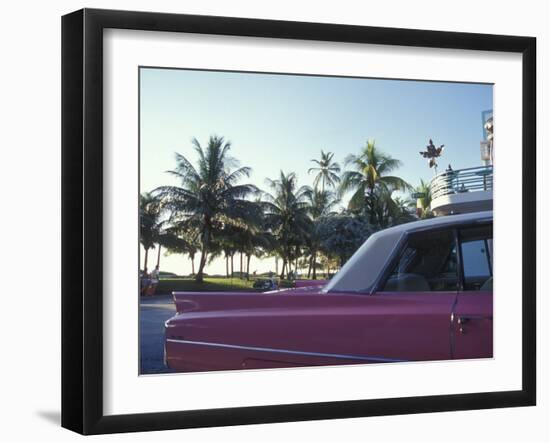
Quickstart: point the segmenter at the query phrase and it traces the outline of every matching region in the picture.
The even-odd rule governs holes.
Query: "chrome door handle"
[[[469,322],[473,320],[492,320],[494,316],[490,315],[461,315],[463,316],[458,316],[457,320],[458,324],[464,324]]]
[[[460,326],[459,331],[461,333],[465,333],[464,325],[472,321],[487,320],[492,320],[494,316],[490,315],[468,315],[464,316],[458,316],[457,320],[457,324]]]

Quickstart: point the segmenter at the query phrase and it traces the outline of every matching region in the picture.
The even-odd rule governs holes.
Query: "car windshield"
[[[393,249],[401,236],[401,232],[396,232],[390,234],[380,235],[376,234],[371,236],[356,252],[326,286],[324,292],[343,291],[368,291],[374,284],[376,280],[382,271]]]

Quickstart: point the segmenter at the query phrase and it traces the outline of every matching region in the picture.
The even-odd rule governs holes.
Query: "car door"
[[[451,317],[452,309],[456,302],[457,292],[459,282],[458,275],[456,237],[452,228],[409,233],[403,247],[396,255],[381,287],[369,301],[373,318],[368,320],[370,326],[368,334],[374,339],[378,333],[380,340],[386,340],[388,346],[395,346],[395,354],[407,360],[443,360],[452,358],[451,349]],[[372,305],[379,307],[376,311],[372,309]],[[376,315],[381,311],[384,315]]]
[[[453,357],[457,359],[478,358],[491,358],[493,354],[493,296],[492,283],[493,279],[492,252],[493,237],[491,224],[468,228],[459,230],[460,255],[462,278],[462,287],[458,295],[453,317],[453,332],[454,338]]]

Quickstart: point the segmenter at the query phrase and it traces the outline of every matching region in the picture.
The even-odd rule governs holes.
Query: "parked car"
[[[257,279],[254,283],[252,288],[260,290],[265,291],[269,291],[278,289],[278,285],[275,279],[273,278],[268,278],[264,279]]]
[[[447,216],[404,224],[381,231],[371,236],[337,274],[324,286],[308,286],[259,294],[231,292],[217,293],[173,293],[177,314],[165,323],[165,353],[167,366],[177,371],[200,371],[307,366],[480,358],[491,358],[493,354],[493,213],[489,211]]]

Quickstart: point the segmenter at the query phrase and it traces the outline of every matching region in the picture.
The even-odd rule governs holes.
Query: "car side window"
[[[431,292],[456,291],[458,283],[457,256],[453,230],[444,230],[413,233],[408,236],[405,248],[401,251],[393,268],[383,287],[382,292]]]
[[[493,258],[493,234],[491,225],[462,229],[459,232],[460,243],[463,268],[464,290],[467,291],[492,290],[492,286],[493,266],[492,262]]]

